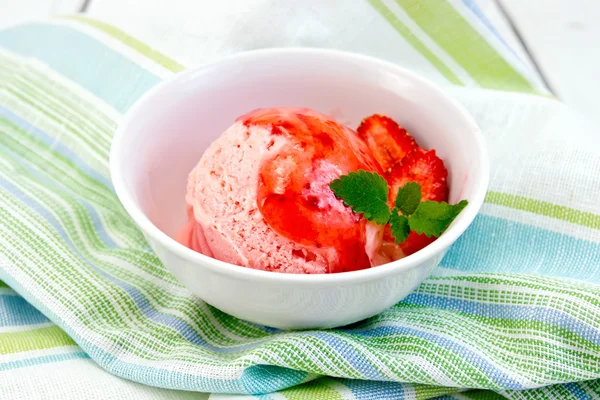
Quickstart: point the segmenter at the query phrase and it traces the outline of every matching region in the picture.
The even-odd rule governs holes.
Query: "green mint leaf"
[[[466,206],[469,203],[465,200],[463,200],[455,205],[450,205],[445,202],[441,202],[427,201],[420,203],[415,212],[409,219],[409,228],[419,234],[424,234],[428,237],[439,237],[447,228],[450,224]]]
[[[408,238],[410,231],[409,220],[406,216],[398,214],[398,210],[394,209],[390,218],[390,226],[392,235],[395,239],[396,244],[402,243]]]
[[[355,213],[362,213],[367,220],[372,220],[379,224],[384,225],[389,221],[390,215],[390,211],[387,204],[388,194],[388,185],[384,178],[377,173],[360,170],[355,172],[351,172],[336,179],[330,183],[330,187],[336,196],[342,200],[346,206],[351,207]]]
[[[443,220],[429,219],[419,215],[415,214],[410,217],[409,222],[409,226],[411,230],[419,234],[424,234],[428,237],[433,237],[431,236],[439,237],[441,234],[447,227],[451,221],[447,220]]]
[[[416,182],[411,182],[406,183],[405,185],[399,188],[395,202],[395,206],[402,214],[407,215],[413,214],[416,210],[421,200],[422,193],[420,184]]]
[[[453,221],[468,204],[468,201],[466,200],[461,200],[460,202],[454,205],[452,205],[452,212],[453,214],[452,219]]]
[[[415,214],[428,219],[439,220],[445,220],[451,218],[453,214],[452,210],[452,206],[445,202],[425,201],[420,203],[415,212]]]

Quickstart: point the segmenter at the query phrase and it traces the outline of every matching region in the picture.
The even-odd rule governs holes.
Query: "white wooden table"
[[[600,71],[600,27],[597,23],[600,18],[600,0],[476,0],[478,4],[499,31],[521,56],[527,62],[536,69],[547,85],[560,99],[585,115],[594,122],[600,123],[600,103],[597,99],[597,95],[600,91],[600,82],[597,71]],[[41,18],[58,14],[78,12],[86,10],[103,14],[120,11],[114,8],[123,2],[100,0],[0,0],[0,27],[35,18]],[[129,9],[138,2],[142,8],[144,0],[130,0],[126,2]]]

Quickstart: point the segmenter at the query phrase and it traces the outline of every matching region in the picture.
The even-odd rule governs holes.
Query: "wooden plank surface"
[[[600,81],[599,77],[600,63],[600,0],[499,0],[521,35],[553,92],[564,102],[581,112],[594,122],[600,123],[600,102],[597,97],[600,90]]]
[[[7,26],[34,19],[41,19],[49,17],[49,16],[76,12],[84,5],[84,0],[0,0],[0,27]]]

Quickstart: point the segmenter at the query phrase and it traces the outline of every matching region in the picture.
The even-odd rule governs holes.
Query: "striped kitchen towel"
[[[600,136],[581,118],[550,96],[534,72],[510,49],[471,0],[403,0],[274,2],[265,0],[197,2],[183,10],[150,0],[134,22],[130,14],[67,17],[12,27],[0,32],[0,279],[7,284],[0,284],[0,398],[114,398],[389,399],[491,399],[600,398]],[[433,276],[402,302],[378,316],[343,329],[291,332],[280,331],[238,320],[194,298],[159,262],[114,195],[108,172],[108,154],[113,133],[122,115],[144,92],[175,72],[242,50],[275,46],[314,46],[344,49],[377,56],[413,69],[448,89],[476,117],[488,144],[492,162],[491,187],[480,215],[445,257]]]

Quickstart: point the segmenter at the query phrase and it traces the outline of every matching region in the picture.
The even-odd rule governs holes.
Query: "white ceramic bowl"
[[[488,158],[480,132],[470,115],[458,104],[430,82],[398,66],[369,57],[336,51],[308,49],[273,49],[242,53],[219,62],[179,74],[149,91],[125,116],[114,138],[110,158],[112,179],[117,195],[160,259],[191,292],[208,303],[234,316],[268,326],[287,329],[336,327],[355,322],[377,314],[404,298],[438,265],[449,246],[460,236],[473,220],[483,202],[488,182]],[[253,109],[274,106],[292,106],[307,107],[333,116],[339,121],[355,128],[363,117],[377,112],[392,117],[411,132],[423,148],[435,148],[449,170],[450,203],[467,198],[469,205],[438,240],[413,255],[389,264],[366,270],[324,275],[296,275],[259,271],[222,262],[195,252],[177,243],[173,238],[186,221],[185,193],[187,176],[209,144],[234,122],[235,118]]]

